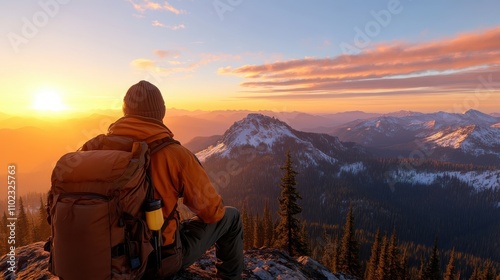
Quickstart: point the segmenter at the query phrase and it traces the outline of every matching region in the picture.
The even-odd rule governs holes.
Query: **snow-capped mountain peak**
[[[473,109],[470,109],[463,114],[464,118],[471,122],[478,124],[490,125],[499,122],[499,118],[489,115]]]
[[[250,149],[258,153],[269,153],[275,150],[292,150],[304,165],[316,164],[321,161],[333,163],[338,160],[334,157],[334,153],[345,148],[336,137],[320,134],[302,132],[295,130],[284,122],[274,117],[264,116],[266,115],[252,113],[243,119],[234,123],[224,134],[216,144],[201,151],[196,154],[200,161],[204,161],[208,158],[214,156],[229,158],[230,157],[237,157],[243,150]]]
[[[269,117],[261,114],[252,113],[245,118],[237,122],[224,134],[223,141],[226,142],[230,142],[234,145],[249,145],[255,147],[264,144],[270,147],[278,140],[284,137],[296,137],[292,131],[293,129],[287,124],[273,117]]]

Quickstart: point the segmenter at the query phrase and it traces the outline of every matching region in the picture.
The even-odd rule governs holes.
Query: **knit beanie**
[[[164,100],[160,91],[156,86],[146,81],[142,80],[136,84],[131,86],[128,90],[124,98],[123,111],[125,115],[137,115],[156,119],[162,121],[165,115],[166,111]]]

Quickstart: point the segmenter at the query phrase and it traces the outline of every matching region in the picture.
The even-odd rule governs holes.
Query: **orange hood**
[[[142,117],[138,116],[126,116],[117,120],[115,123],[111,124],[108,130],[108,134],[117,135],[130,136],[138,140],[145,141],[148,143],[150,143],[156,140],[167,137],[173,137],[174,135],[168,127],[167,127],[161,122],[155,119]]]

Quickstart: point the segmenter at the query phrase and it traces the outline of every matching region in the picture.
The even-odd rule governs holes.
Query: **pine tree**
[[[437,241],[437,237],[434,242],[433,251],[430,259],[429,262],[424,271],[424,280],[439,280],[441,275],[440,272],[440,265],[438,252]]]
[[[280,224],[280,220],[277,220],[273,222],[273,236],[272,241],[273,239],[272,246],[274,248],[279,248],[278,245],[279,234],[277,229],[279,224]]]
[[[481,277],[483,280],[494,280],[495,277],[494,274],[491,260],[487,260],[485,263],[485,266],[483,271]]]
[[[243,227],[243,233],[244,231],[243,238],[244,250],[251,248],[253,244],[253,233],[254,235],[253,228],[253,219],[249,214],[246,208],[247,207],[243,207],[241,212]]]
[[[425,271],[426,265],[425,261],[423,257],[421,257],[420,262],[420,264],[418,274],[418,278],[419,280],[423,280],[425,277]]]
[[[350,206],[346,219],[346,223],[344,229],[342,238],[340,258],[339,257],[340,265],[340,271],[349,274],[353,276],[359,276],[360,269],[359,256],[359,248],[358,243],[355,236],[354,225],[354,219],[352,206]]]
[[[4,210],[3,214],[0,226],[1,226],[0,231],[1,245],[0,246],[0,255],[4,255],[4,254],[8,253],[7,247],[8,248],[9,247],[7,242],[9,234],[10,234],[9,229],[7,226],[8,225],[8,221],[7,216],[5,211]]]
[[[19,210],[17,218],[16,237],[16,245],[20,247],[20,246],[24,246],[29,244],[32,240],[31,239],[31,233],[27,214],[26,213],[24,207],[23,199],[21,197],[19,200]]]
[[[394,230],[390,240],[387,256],[388,269],[388,273],[386,279],[390,280],[395,279],[393,280],[398,280],[402,278],[401,271],[399,255],[399,250],[397,244],[396,231]]]
[[[477,263],[474,267],[473,273],[472,273],[470,278],[468,279],[471,280],[480,280],[480,274]]]
[[[371,249],[371,253],[369,261],[368,261],[365,273],[365,279],[368,280],[375,280],[375,275],[379,259],[380,251],[380,229],[377,229],[377,230],[373,244]]]
[[[322,236],[322,246],[320,246],[322,250],[322,254],[318,258],[325,267],[329,268],[332,272],[336,273],[338,270],[338,257],[339,253],[338,242],[338,237],[336,236],[334,237],[326,233],[326,228],[324,228]]]
[[[337,235],[334,240],[333,247],[333,253],[334,251],[331,267],[331,271],[337,273],[339,270],[339,258],[340,252],[339,239]]]
[[[255,219],[254,220],[254,235],[253,233],[254,240],[253,245],[255,248],[259,248],[263,246],[264,242],[264,229],[263,220],[257,215]]]
[[[269,247],[271,247],[273,243],[273,231],[274,231],[273,227],[273,223],[269,204],[269,200],[266,199],[264,207],[264,222],[263,226],[264,234],[264,246]]]
[[[450,259],[447,265],[446,270],[444,277],[444,280],[454,280],[456,276],[456,271],[454,262],[455,260],[455,254],[454,249],[453,249],[450,255]]]
[[[51,228],[47,221],[47,211],[44,203],[42,197],[40,197],[40,207],[38,210],[37,224],[38,228],[39,235],[39,239],[33,241],[42,241],[47,239],[51,234]]]
[[[385,280],[387,276],[388,272],[388,260],[389,242],[386,235],[383,236],[382,242],[380,251],[379,260],[376,272],[375,277],[376,280]]]
[[[408,259],[408,255],[407,248],[405,248],[401,257],[400,263],[402,280],[406,280],[410,279],[410,271]]]
[[[304,222],[302,224],[302,229],[300,233],[300,241],[298,251],[300,254],[301,255],[309,256],[311,252],[310,251],[309,244],[308,239],[309,241],[309,235],[307,229],[307,224],[308,223]]]
[[[286,155],[286,160],[284,166],[280,169],[284,170],[284,174],[281,180],[280,186],[282,190],[279,199],[280,210],[279,211],[280,221],[276,229],[277,234],[276,247],[287,251],[291,256],[304,255],[307,253],[303,248],[307,248],[307,244],[304,244],[301,222],[294,216],[302,212],[302,208],[298,205],[298,201],[301,197],[296,188],[296,175],[298,174],[292,167],[293,162],[292,161],[290,152],[288,151]]]
[[[40,241],[41,239],[40,227],[39,226],[35,221],[33,217],[31,217],[30,227],[32,230],[32,240],[33,242]]]
[[[333,260],[334,250],[333,245],[333,241],[330,235],[328,235],[327,231],[325,226],[323,227],[322,238],[322,245],[323,253],[321,256],[321,262],[325,267],[330,268],[331,268]]]

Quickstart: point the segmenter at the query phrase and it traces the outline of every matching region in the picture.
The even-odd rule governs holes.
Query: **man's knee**
[[[225,209],[225,218],[231,225],[232,231],[241,231],[243,226],[242,227],[242,222],[241,218],[240,213],[236,208],[228,206],[226,206]]]
[[[235,208],[230,206],[226,206],[225,209],[225,215],[228,219],[233,220],[239,221],[240,219],[240,212]]]

